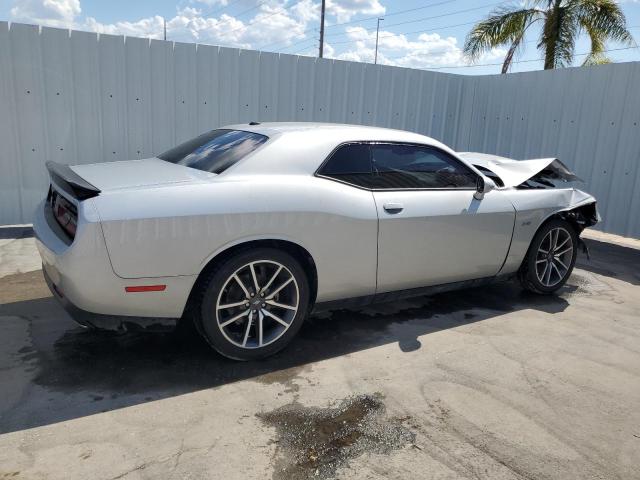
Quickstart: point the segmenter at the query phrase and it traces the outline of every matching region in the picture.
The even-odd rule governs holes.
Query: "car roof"
[[[264,135],[271,137],[277,135],[302,132],[312,132],[320,136],[334,136],[342,141],[349,137],[356,140],[404,141],[411,142],[440,144],[435,140],[426,136],[411,132],[401,130],[372,126],[349,124],[314,122],[252,122],[247,124],[238,124],[226,126],[221,128],[247,131]]]
[[[300,173],[313,174],[333,150],[340,144],[360,141],[373,142],[388,142],[411,143],[434,146],[455,154],[451,149],[436,140],[426,136],[411,132],[393,129],[360,125],[308,122],[267,122],[263,123],[251,122],[252,123],[229,125],[220,128],[246,131],[267,136],[270,141],[228,170],[241,174],[267,174]]]

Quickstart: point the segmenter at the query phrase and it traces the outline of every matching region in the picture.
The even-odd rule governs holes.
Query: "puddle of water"
[[[368,452],[387,454],[406,445],[414,442],[415,435],[403,425],[403,419],[390,419],[385,416],[386,409],[380,394],[349,397],[333,408],[305,407],[296,402],[281,407],[271,412],[257,415],[266,424],[276,428],[278,448],[281,457],[276,463],[273,478],[279,480],[326,479],[333,477],[340,466],[344,465],[350,460]]]

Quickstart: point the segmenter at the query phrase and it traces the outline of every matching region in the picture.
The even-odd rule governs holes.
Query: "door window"
[[[373,189],[412,189],[455,188],[475,188],[477,175],[458,160],[448,154],[437,149],[425,146],[398,144],[372,144],[371,149],[371,154],[373,174]]]

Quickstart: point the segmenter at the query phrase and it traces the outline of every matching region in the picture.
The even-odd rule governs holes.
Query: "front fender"
[[[520,267],[535,234],[543,223],[553,216],[563,212],[567,212],[597,202],[593,196],[580,190],[571,188],[572,189],[542,189],[538,190],[528,189],[524,190],[514,189],[506,189],[506,193],[516,209],[516,218],[511,247],[501,273],[507,274],[516,272]],[[596,213],[598,222],[600,217]]]

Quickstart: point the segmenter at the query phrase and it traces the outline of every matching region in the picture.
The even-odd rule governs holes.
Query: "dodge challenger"
[[[115,330],[174,328],[179,321],[192,321],[209,344],[222,355],[239,360],[261,359],[286,347],[311,311],[347,307],[480,285],[500,279],[517,278],[525,289],[540,294],[552,294],[566,282],[574,267],[582,230],[598,222],[595,198],[575,187],[578,179],[558,158],[519,161],[480,153],[458,153],[430,137],[404,131],[352,125],[255,122],[208,131],[153,158],[72,166],[48,162],[50,181],[47,197],[36,210],[34,229],[46,280],[53,294],[77,322],[86,327]]]

